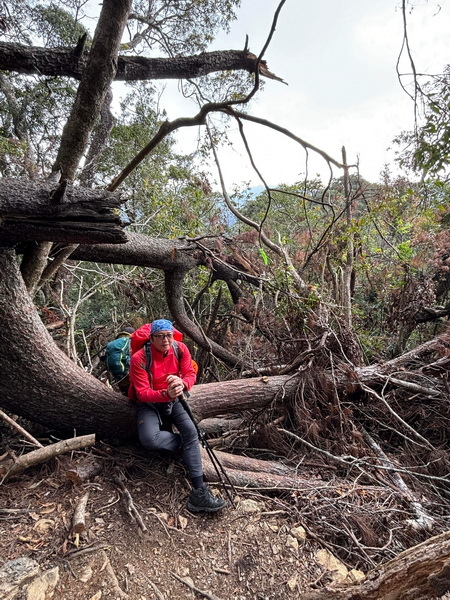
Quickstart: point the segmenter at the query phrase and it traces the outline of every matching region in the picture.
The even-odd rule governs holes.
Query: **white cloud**
[[[395,153],[386,151],[394,137],[403,130],[412,128],[414,115],[411,101],[401,87],[397,78],[396,63],[403,37],[402,15],[397,0],[315,0],[288,0],[282,10],[272,42],[265,56],[270,70],[288,81],[288,86],[269,80],[258,95],[251,108],[252,114],[279,124],[340,160],[342,144],[346,146],[349,162],[360,157],[362,175],[371,180],[376,180],[386,161],[392,162]],[[447,60],[450,26],[449,2],[436,17],[437,3],[430,0],[419,3],[408,17],[408,34],[418,70],[422,72],[440,71]],[[245,128],[256,161],[269,183],[294,182],[305,170],[304,153],[295,143],[262,128],[247,124]],[[243,0],[242,8],[229,36],[221,35],[215,44],[215,48],[242,48],[247,33],[252,52],[258,53],[265,41],[278,0]],[[220,150],[229,185],[249,178],[258,183],[236,134],[236,148]],[[171,98],[169,118],[197,112],[194,106],[188,108]],[[313,176],[318,171],[326,178],[328,170],[322,161],[310,156],[309,171]],[[183,138],[194,147],[194,132],[183,132]],[[400,67],[406,72],[411,67],[403,60]]]

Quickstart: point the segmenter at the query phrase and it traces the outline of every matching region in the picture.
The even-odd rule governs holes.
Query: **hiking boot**
[[[190,494],[188,500],[187,507],[190,512],[215,512],[223,509],[226,505],[225,500],[212,494],[206,485],[201,488],[193,489]]]

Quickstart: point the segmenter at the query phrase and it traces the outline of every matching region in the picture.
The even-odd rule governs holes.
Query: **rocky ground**
[[[193,515],[185,508],[189,487],[182,464],[171,459],[148,455],[136,447],[117,450],[103,445],[101,451],[77,452],[29,469],[16,478],[5,481],[0,488],[0,533],[2,542],[0,580],[0,598],[35,600],[91,600],[128,598],[134,600],[205,598],[239,600],[297,598],[302,590],[313,589],[335,578],[351,580],[359,575],[338,562],[330,566],[332,555],[315,540],[311,540],[293,515],[286,500],[246,490],[237,490],[234,508],[230,503],[224,511],[211,515]],[[91,452],[102,465],[101,472],[88,482],[76,486],[67,477],[67,472],[83,462]],[[86,530],[76,535],[72,530],[75,509],[88,491],[85,519]],[[215,485],[215,493],[225,493]]]
[[[114,448],[98,442],[95,447],[55,458],[4,481],[0,487],[0,598],[10,600],[150,600],[200,598],[215,600],[270,600],[290,598],[305,598],[305,594],[336,582],[357,582],[365,575],[347,560],[345,564],[336,558],[337,549],[306,525],[292,491],[261,493],[247,489],[237,489],[233,507],[230,503],[224,511],[211,515],[189,513],[186,508],[189,487],[184,468],[177,459],[149,454],[137,446]],[[99,472],[83,483],[75,484],[72,475],[80,466],[94,461]],[[6,441],[1,451],[24,451],[23,441],[15,446]],[[82,516],[78,534],[74,530],[74,516]],[[83,497],[86,501],[85,513],[79,511]],[[212,491],[226,495],[216,484]],[[321,474],[311,471],[311,478],[319,478]]]

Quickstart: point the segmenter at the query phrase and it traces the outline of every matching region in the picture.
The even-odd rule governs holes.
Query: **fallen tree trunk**
[[[280,462],[260,460],[240,455],[234,455],[216,450],[214,450],[214,454],[225,469],[236,470],[245,472],[264,473],[279,476],[285,476],[294,479],[298,477],[298,471]],[[203,447],[202,452],[203,459],[207,460],[207,452]]]
[[[273,402],[291,399],[297,390],[300,376],[277,376],[213,383],[195,386],[189,400],[189,404],[197,420],[200,421],[204,419],[226,414],[240,413],[248,410],[261,409],[268,406]]]
[[[135,405],[84,371],[59,350],[43,324],[27,291],[18,267],[15,251],[11,248],[0,248],[0,296],[2,300],[0,307],[0,345],[8,350],[3,356],[0,366],[0,380],[2,384],[1,406],[8,411],[70,435],[75,431],[80,434],[95,432],[99,438],[121,441],[136,439]],[[196,385],[193,389],[189,403],[197,420],[269,407],[273,403],[293,402],[304,373]],[[450,346],[450,335],[444,334],[408,353],[403,364],[400,357],[382,366],[384,375],[422,356],[431,356],[438,352],[444,353]],[[345,394],[348,387],[358,390],[358,378],[360,374],[366,385],[380,384],[377,367],[366,367],[348,373],[347,377],[341,373],[337,382],[328,373],[320,373],[326,382],[328,378],[331,387],[336,383],[338,394]],[[442,380],[437,377],[436,388]]]
[[[303,478],[294,470],[281,463],[277,463],[270,461],[263,461],[242,456],[232,455],[218,451],[213,451],[216,457],[225,471],[228,478],[234,486],[261,489],[301,489],[314,490],[317,486],[317,480]],[[207,450],[203,448],[201,449],[205,476],[208,481],[215,482],[226,481],[222,472],[220,480],[215,468],[210,459]]]
[[[429,600],[433,598],[439,598],[450,590],[450,530],[403,552],[393,559],[368,573],[366,579],[360,584],[345,588],[335,587],[302,595],[303,600],[357,600]]]
[[[121,203],[120,194],[108,192],[104,190],[94,190],[66,184],[57,185],[46,182],[34,182],[27,179],[5,179],[0,180],[0,234],[3,240],[18,241],[49,241],[67,243],[108,243],[116,244],[125,242],[127,238],[117,209]]]
[[[314,490],[317,485],[317,481],[313,481],[296,477],[294,478],[286,476],[282,476],[269,473],[259,472],[242,471],[227,469],[226,473],[233,486],[245,488],[251,488],[265,490],[292,490],[303,489]],[[204,472],[206,480],[210,482],[220,482],[218,475],[208,457],[204,461]]]
[[[243,419],[239,418],[235,419],[217,418],[213,418],[209,419],[204,419],[198,424],[200,429],[206,434],[210,435],[212,434],[217,435],[221,435],[227,432],[241,428],[243,423]]]

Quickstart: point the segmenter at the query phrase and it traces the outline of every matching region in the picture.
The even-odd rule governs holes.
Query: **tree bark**
[[[93,190],[71,185],[54,185],[44,182],[36,182],[25,179],[13,179],[5,178],[0,181],[0,233],[2,240],[16,241],[44,241],[82,243],[122,243],[127,240],[122,223],[116,209],[120,206],[121,201],[120,194],[99,190]]]
[[[140,56],[118,56],[115,77],[115,81],[130,81],[162,79],[188,79],[201,77],[211,73],[232,70],[244,70],[250,73],[254,73],[257,62],[257,57],[245,50],[229,50],[227,51],[214,51],[192,56],[167,58],[148,58]],[[15,72],[28,75],[65,76],[80,80],[87,63],[88,57],[87,51],[80,57],[75,54],[71,48],[58,48],[50,49],[41,47],[23,46],[19,44],[4,42],[0,42],[0,70]]]
[[[127,242],[121,245],[119,250],[112,244],[90,245],[80,245],[70,257],[74,260],[90,261],[111,264],[133,265],[160,269],[166,271],[177,269],[189,270],[205,263],[204,255],[193,243],[177,240],[172,240],[157,238],[151,238],[144,235],[131,232],[127,232]]]
[[[47,263],[48,255],[54,242],[41,242],[36,244],[35,243],[29,244],[24,254],[21,265],[21,271],[27,290],[32,298],[34,297],[38,287],[40,279],[40,275],[44,269]]]
[[[117,56],[122,36],[127,20],[131,5],[131,0],[103,0],[102,6],[88,58],[84,67],[73,107],[62,133],[60,147],[52,171],[61,171],[63,180],[73,180],[80,161],[87,146],[90,133],[94,126],[108,91],[117,71]]]
[[[428,600],[442,597],[450,588],[450,531],[447,531],[401,553],[392,560],[369,572],[363,583],[346,588],[330,588],[320,591],[302,595],[303,600],[327,600],[331,598],[335,600]]]

